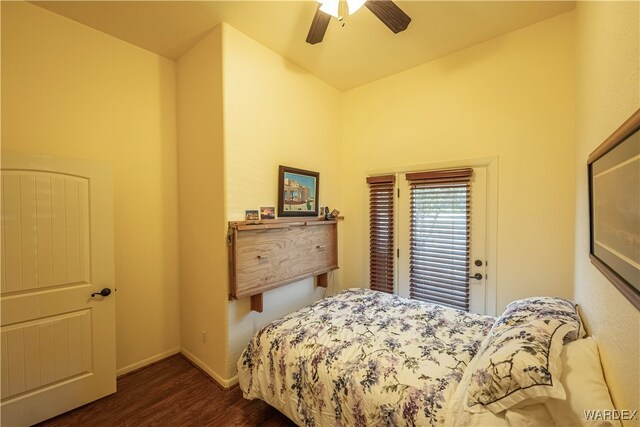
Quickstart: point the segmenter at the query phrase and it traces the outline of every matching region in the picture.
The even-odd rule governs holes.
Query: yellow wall
[[[218,26],[178,60],[177,68],[178,120],[178,149],[180,233],[181,328],[183,352],[202,368],[224,385],[226,377],[224,373],[227,343],[227,256],[224,195],[222,89],[222,27]]]
[[[248,299],[227,302],[226,221],[243,219],[244,210],[277,205],[277,168],[279,164],[320,171],[320,204],[338,207],[347,218],[340,226],[340,270],[332,275],[329,292],[366,284],[365,234],[366,176],[370,171],[499,156],[498,273],[498,312],[511,300],[538,293],[574,297],[583,307],[587,323],[600,342],[604,368],[618,408],[633,408],[638,399],[640,314],[588,263],[588,220],[586,206],[586,156],[640,105],[638,2],[579,2],[576,11],[547,20],[343,94],[223,23],[175,63],[27,3],[2,2],[2,148],[13,151],[109,161],[114,167],[115,203],[118,368],[124,372],[176,350],[180,345],[190,356],[224,385],[233,380],[237,357],[253,332],[269,321],[320,298],[324,291],[307,280],[265,293],[264,313],[250,313]]]
[[[258,209],[262,206],[277,206],[278,164],[320,172],[319,200],[322,206],[338,207],[341,200],[342,190],[339,161],[341,154],[341,96],[340,92],[231,27],[223,24],[223,55],[225,162],[226,209],[229,220],[244,220],[245,209]],[[229,351],[227,372],[230,377],[236,374],[235,364],[241,351],[255,331],[273,319],[289,313],[322,297],[324,288],[314,288],[313,280],[309,279],[264,293],[264,313],[250,312],[249,298],[229,302]],[[339,273],[333,272],[329,289],[336,286]]]
[[[640,314],[589,261],[589,232],[587,174],[586,162],[590,153],[598,146],[634,112],[640,107],[640,3],[636,2],[578,2],[575,12],[576,18],[576,112],[575,117],[576,151],[576,203],[575,300],[581,305],[588,328],[598,340],[603,367],[616,407],[620,409],[637,409],[640,401],[639,389],[640,375]]]
[[[115,253],[115,272],[117,292],[117,367],[121,373],[178,350],[180,346],[176,158],[175,93],[175,66],[173,62],[25,2],[2,2],[2,148],[11,151],[107,161],[112,164],[114,173]]]
[[[342,174],[344,215],[348,218],[344,232],[343,286],[366,286],[367,260],[363,257],[367,225],[366,209],[367,197],[365,178],[370,171],[394,168],[402,170],[409,166],[499,156],[499,164],[497,261],[497,282],[497,307],[499,315],[508,302],[531,295],[555,295],[572,298],[574,205],[573,170],[573,14],[564,14],[474,46],[423,65],[347,92],[344,97],[343,133],[344,149]]]

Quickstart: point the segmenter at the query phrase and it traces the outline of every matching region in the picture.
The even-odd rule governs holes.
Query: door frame
[[[498,212],[498,184],[499,156],[494,156],[480,158],[455,160],[372,170],[366,170],[366,176],[377,175],[402,174],[427,170],[446,169],[469,167],[474,168],[486,168],[487,203],[486,208],[486,256],[487,262],[486,266],[485,299],[485,315],[497,316],[497,279],[498,275],[497,262]],[[365,209],[365,220],[363,224],[364,246],[365,259],[368,260],[370,255],[368,209]],[[368,283],[369,271],[369,262],[365,261],[362,274],[363,283]],[[394,277],[394,288],[397,294],[398,284],[398,258],[396,257]],[[398,248],[399,238],[397,231],[394,238],[394,247]],[[398,203],[394,204],[394,216],[398,219]],[[368,189],[365,185],[366,196],[364,200],[368,200]],[[394,191],[398,191],[397,179]],[[397,230],[397,220],[393,228]]]

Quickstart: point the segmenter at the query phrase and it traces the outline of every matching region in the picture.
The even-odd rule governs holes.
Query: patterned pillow
[[[586,333],[579,315],[576,306],[573,302],[561,298],[553,297],[533,297],[515,301],[507,306],[504,312],[493,326],[492,331],[511,326],[520,325],[531,320],[546,320],[555,319],[574,326],[574,327],[565,337],[564,342],[566,343],[585,337]]]
[[[537,297],[516,301],[508,305],[501,317],[497,320],[477,356],[479,359],[468,390],[467,409],[472,412],[479,412],[488,409],[494,413],[498,413],[509,408],[541,402],[549,398],[565,399],[566,395],[559,378],[561,370],[560,354],[564,343],[575,340],[582,335],[583,328],[574,304],[563,299],[547,297]]]

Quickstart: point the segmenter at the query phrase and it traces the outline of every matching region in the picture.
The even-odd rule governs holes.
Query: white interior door
[[[1,420],[3,426],[21,426],[36,423],[115,392],[115,295],[90,295],[105,288],[114,291],[112,177],[107,164],[89,161],[40,157],[2,152],[2,243],[1,308]]]

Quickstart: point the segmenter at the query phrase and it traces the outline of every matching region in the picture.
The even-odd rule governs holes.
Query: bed
[[[279,410],[300,426],[356,426],[523,425],[553,425],[555,420],[544,400],[567,401],[567,395],[560,381],[563,346],[584,336],[584,331],[574,304],[558,299],[530,299],[511,304],[500,318],[484,316],[365,289],[351,289],[324,299],[271,323],[256,333],[244,350],[237,364],[239,382],[245,398],[263,400]]]

